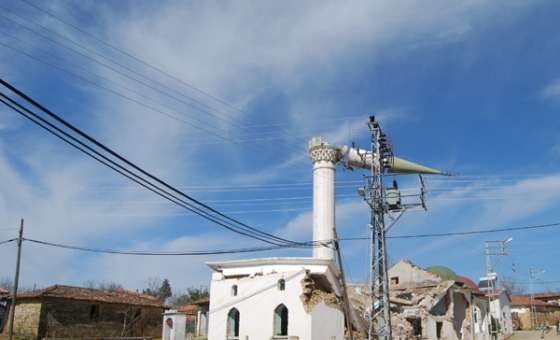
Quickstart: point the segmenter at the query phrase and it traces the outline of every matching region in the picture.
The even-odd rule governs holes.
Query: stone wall
[[[142,307],[117,304],[101,303],[62,299],[43,299],[43,301],[26,301],[18,302],[15,313],[14,332],[17,336],[30,339],[49,338],[69,338],[131,336],[147,336],[160,338],[162,329],[161,318],[164,308],[152,307]],[[8,328],[6,323],[2,335],[7,335]]]
[[[551,326],[555,325],[560,319],[560,311],[550,312],[543,312],[539,311],[537,314],[537,319],[539,324],[547,324]],[[521,330],[529,330],[532,328],[531,323],[531,315],[529,311],[524,313],[516,313],[519,321],[519,325]]]
[[[27,302],[18,302],[15,309],[14,328],[14,333],[21,337],[30,338],[35,338],[38,336],[41,313],[41,303],[38,301],[31,301]],[[5,326],[1,335],[7,335],[8,331],[8,321],[6,321]]]
[[[78,337],[125,336],[144,336],[161,337],[161,316],[164,308],[131,306],[116,304],[100,304],[83,301],[51,300],[44,303],[44,317],[41,335],[45,337],[55,337],[59,338]]]

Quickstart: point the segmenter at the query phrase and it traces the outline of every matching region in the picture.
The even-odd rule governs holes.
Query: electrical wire
[[[150,63],[114,45],[109,43],[102,39],[97,37],[91,33],[63,19],[51,12],[29,1],[21,0],[28,5],[43,13],[47,14],[49,16],[83,34],[88,36],[98,42],[140,63],[145,66],[182,84],[187,87],[212,99],[236,111],[240,111],[241,110],[219,98],[206,91],[205,91],[186,81],[167,72],[161,68]]]
[[[3,240],[5,241],[0,241],[0,245],[9,243],[17,240],[17,238],[11,238],[13,239]]]
[[[185,119],[167,111],[130,96],[105,85],[99,83],[56,64],[43,60],[27,52],[0,41],[0,45],[25,56],[35,61],[57,69],[74,77],[92,86],[124,99],[153,112],[167,117],[174,120],[188,125],[192,127],[206,132],[226,142],[237,144],[239,143],[236,139],[228,137],[208,129],[204,126],[208,125],[203,123],[197,119],[202,125],[193,123]],[[138,92],[130,89],[121,85],[118,85],[133,93],[140,96]],[[112,83],[112,81],[100,76],[99,77],[108,81]],[[180,114],[177,110],[172,110],[172,111]]]
[[[28,116],[23,112],[18,110],[1,99],[0,101],[32,121],[44,129],[53,134],[67,143],[81,151],[103,164],[147,189],[172,202],[192,212],[229,230],[245,236],[257,239],[267,243],[277,245],[277,243],[269,241],[260,237],[256,237],[248,233],[237,230],[229,225],[225,224],[223,220],[214,218],[203,211],[180,199],[175,196],[132,173],[123,167],[113,162],[104,156],[59,129],[51,125],[55,129],[60,132],[60,134],[53,131],[38,121]],[[66,139],[61,135],[65,135],[83,146],[81,147]],[[6,98],[1,92],[0,97]],[[85,150],[87,149],[93,152],[93,154]],[[42,118],[35,116],[37,119],[41,120]],[[50,125],[50,123],[43,121],[45,123]],[[94,154],[98,155],[99,157],[95,156]],[[126,174],[130,173],[132,176]]]
[[[49,242],[40,240],[23,238],[23,240],[47,246],[67,249],[101,253],[105,253],[123,255],[160,256],[187,256],[244,253],[274,250],[289,248],[298,248],[298,245],[291,245],[289,244],[258,247],[231,249],[208,250],[164,252],[162,251],[125,251],[109,249],[91,248],[65,244]],[[517,227],[501,228],[473,231],[446,233],[423,234],[391,236],[387,236],[387,238],[402,239],[433,237],[447,237],[465,235],[489,233],[508,231],[532,230],[540,228],[555,227],[560,226],[560,222],[556,223],[537,225]],[[334,240],[325,240],[321,241],[317,241],[301,242],[311,247],[318,247]],[[356,237],[354,238],[337,238],[340,241],[370,240],[370,237]],[[4,243],[10,242],[18,240],[14,238],[3,242]]]
[[[87,47],[80,43],[59,33],[54,31],[43,25],[34,23],[41,28],[41,31],[36,30],[18,22],[9,17],[1,13],[0,14],[6,19],[16,24],[30,32],[43,38],[72,52],[90,60],[126,78],[136,82],[161,94],[191,107],[199,111],[213,116],[218,119],[224,120],[223,116],[218,115],[214,113],[215,109],[200,101],[182,94],[181,95],[191,100],[195,103],[185,101],[170,93],[170,91],[177,92],[166,85],[152,78],[146,76],[119,62],[115,61],[92,49]],[[62,38],[86,52],[87,54],[48,36],[42,32],[47,32]],[[23,21],[27,23],[27,19],[12,11],[5,7],[0,6],[4,13],[8,12]],[[141,78],[131,77],[133,76],[111,65],[90,55],[95,55]],[[198,105],[206,106],[206,108],[199,106]]]
[[[87,139],[93,141],[97,145],[104,150],[110,150],[110,154],[115,155],[119,159],[158,182],[192,202],[218,215],[216,216],[210,214],[203,209],[196,207],[191,204],[160,188],[123,167],[66,133],[8,97],[1,93],[1,96],[5,98],[13,104],[11,105],[5,101],[1,100],[4,104],[35,123],[64,141],[98,161],[160,196],[194,213],[227,229],[246,236],[251,237],[270,244],[278,245],[279,244],[275,242],[298,244],[296,242],[284,239],[264,232],[239,222],[237,228],[225,223],[221,218],[236,222],[238,221],[202,203],[179,191],[133,164],[102,144],[70,124],[51,112],[49,116],[58,117],[57,121],[64,122],[63,124]],[[28,98],[33,105],[42,109],[42,106],[1,79],[0,83],[10,89],[17,94],[21,93],[24,99]],[[82,147],[76,145],[59,134],[62,134],[80,144]],[[60,133],[58,134],[42,123],[49,125]],[[102,158],[100,159],[84,149],[84,147]],[[244,227],[243,231],[238,230],[240,224]],[[272,242],[262,239],[265,238],[277,241]],[[126,175],[123,171],[133,176]],[[27,111],[28,115],[21,110]],[[50,112],[44,108],[46,113]],[[135,179],[140,179],[143,183]],[[15,104],[19,109],[13,106]],[[262,236],[254,235],[256,233]],[[31,115],[36,119],[32,119]],[[108,162],[115,166],[106,163]]]
[[[157,80],[146,76],[121,63],[117,62],[106,56],[81,44],[78,42],[50,29],[43,25],[35,23],[41,28],[41,32],[17,22],[0,12],[1,15],[8,20],[41,37],[93,61],[98,64],[129,79],[137,82],[149,88],[184,104],[192,107],[202,112],[212,115],[221,120],[228,120],[237,125],[241,129],[247,129],[246,127],[239,124],[229,116],[223,116],[217,115],[214,111],[217,110],[191,97],[187,96],[183,93],[178,92]],[[142,78],[146,81],[135,78],[116,68],[89,55],[79,51],[52,38],[42,33],[42,31],[46,31],[61,37],[66,40],[91,54],[94,54],[125,70]],[[168,91],[172,91],[192,100],[199,104],[208,107],[210,110],[198,107],[190,103],[184,101],[169,93]],[[30,21],[4,7],[0,6],[5,12],[9,12],[26,23]],[[224,104],[230,105],[216,97],[212,96],[211,97],[218,100]],[[287,144],[294,144],[297,142],[292,138]],[[237,111],[244,113],[239,108],[233,108]],[[280,132],[289,137],[282,129]],[[161,90],[159,87],[167,89],[167,91]],[[157,84],[157,86],[151,85],[153,83]]]
[[[72,250],[99,253],[122,255],[149,256],[190,256],[213,255],[227,254],[246,253],[268,251],[289,248],[298,248],[294,245],[286,245],[270,246],[246,248],[228,249],[209,250],[189,251],[170,251],[166,252],[160,251],[126,251],[110,249],[91,248],[65,244],[44,241],[32,239],[23,238],[24,241],[30,242],[46,246]]]
[[[547,228],[558,227],[560,226],[560,222],[553,223],[537,225],[514,227],[507,227],[491,229],[456,232],[423,234],[403,235],[386,236],[386,238],[391,239],[410,239],[421,238],[444,237],[461,236],[470,235],[492,233],[511,231],[531,230]],[[350,238],[341,238],[340,240],[348,241],[361,240],[369,240],[369,237],[352,237]]]

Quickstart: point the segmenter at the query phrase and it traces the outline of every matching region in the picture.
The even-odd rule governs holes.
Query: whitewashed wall
[[[301,340],[343,340],[344,328],[344,316],[341,310],[319,303],[309,314],[304,310],[304,306],[300,296],[302,292],[301,282],[305,275],[303,265],[282,265],[248,268],[229,268],[224,271],[228,274],[252,272],[251,276],[247,276],[239,278],[224,278],[223,274],[217,271],[213,274],[210,291],[210,304],[208,340],[222,340],[226,339],[228,312],[235,307],[240,313],[240,329],[239,340],[260,340],[271,339],[273,332],[274,308],[283,303],[288,309],[288,336],[296,336]],[[331,275],[327,266],[304,266],[312,271]],[[279,290],[277,284],[279,279],[285,279],[285,291]],[[230,288],[234,285],[238,285],[238,296],[232,296]]]

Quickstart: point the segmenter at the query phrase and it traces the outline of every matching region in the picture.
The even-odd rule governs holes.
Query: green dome
[[[447,267],[443,266],[431,266],[425,269],[427,270],[427,271],[439,277],[443,280],[445,281],[450,280],[455,280],[457,275],[454,271]]]

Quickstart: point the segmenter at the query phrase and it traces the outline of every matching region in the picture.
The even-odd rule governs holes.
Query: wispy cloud
[[[111,57],[167,85],[173,93],[182,93],[206,102],[222,119],[199,111],[75,54],[28,33],[19,32],[34,53],[40,50],[54,53],[64,65],[92,74],[104,86],[125,86],[139,93],[128,95],[147,102],[154,101],[159,109],[171,109],[180,117],[197,120],[204,130],[183,123],[86,84],[43,65],[29,66],[31,61],[11,52],[0,62],[9,79],[37,94],[39,98],[134,161],[173,183],[264,183],[276,180],[294,181],[293,168],[310,169],[305,148],[307,133],[323,134],[333,143],[346,143],[362,133],[363,119],[351,119],[344,123],[318,126],[322,118],[341,118],[341,105],[331,92],[319,97],[310,95],[310,91],[320,91],[322,83],[330,82],[356,58],[367,56],[368,62],[375,62],[379,52],[403,49],[422,41],[460,39],[470,33],[471,22],[499,5],[481,1],[451,6],[448,1],[395,3],[390,1],[341,3],[333,1],[321,4],[294,2],[245,2],[224,5],[212,2],[192,2],[138,3],[123,12],[108,5],[81,4],[70,10],[58,2],[48,2],[51,10],[74,22],[73,13],[81,13],[93,18],[91,29],[112,43],[163,68],[168,72],[243,109],[234,110],[159,74],[35,12],[29,22],[39,22],[94,49],[110,53]],[[151,249],[210,248],[244,241],[227,233],[226,243],[199,220],[164,217],[168,209],[157,205],[126,206],[126,214],[118,214],[127,200],[154,200],[151,194],[116,189],[109,192],[91,191],[101,185],[122,185],[127,182],[92,161],[60,144],[3,109],[0,118],[0,226],[12,226],[23,216],[27,222],[26,236],[56,241],[92,245],[104,244],[125,249],[144,247]],[[131,258],[93,257],[52,249],[26,247],[23,279],[28,283],[54,283],[74,280],[86,268],[91,277],[120,278],[133,288],[144,284],[144,276],[165,275],[179,266],[185,274],[178,275],[174,280],[200,282],[209,278],[202,259],[183,260],[148,259],[144,268]],[[257,152],[242,145],[227,143],[213,147],[202,143],[217,139],[208,134],[207,129],[224,136],[237,136],[242,129],[245,137],[258,137],[262,129],[245,129],[251,125],[268,122],[271,106],[251,110],[251,104],[266,90],[282,93],[288,103],[276,119],[288,124],[284,129],[300,138],[296,143],[279,142],[260,146]],[[367,224],[367,209],[360,202],[339,204],[337,220],[342,233]],[[295,237],[309,237],[311,230],[310,211],[293,217],[282,232]],[[0,258],[13,262],[14,254],[11,248],[0,248]],[[61,90],[44,85],[51,80],[66,80]],[[386,121],[403,114],[391,109],[384,113]],[[30,75],[28,69],[41,70],[40,79]],[[267,163],[261,160],[262,154],[273,155]],[[76,201],[90,203],[74,209]]]
[[[556,79],[545,87],[541,92],[542,96],[547,99],[557,98],[560,97],[560,79]]]

